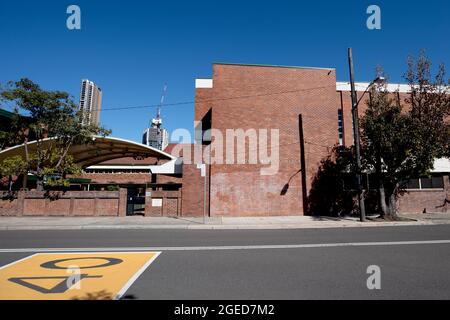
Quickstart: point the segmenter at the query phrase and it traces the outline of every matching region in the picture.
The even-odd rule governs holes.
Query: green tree
[[[404,192],[407,180],[429,173],[433,166],[434,159],[448,155],[450,142],[448,117],[450,109],[450,92],[445,81],[445,69],[443,65],[439,66],[437,74],[433,79],[430,72],[431,62],[422,51],[420,55],[416,60],[412,58],[408,58],[408,70],[405,77],[410,87],[410,92],[404,104],[387,91],[385,84],[373,87],[365,114],[361,119],[363,158],[366,169],[373,172],[377,185],[381,214],[386,219],[397,219],[396,200]]]
[[[24,113],[28,116],[25,122],[19,115],[13,125],[16,136],[25,146],[25,161],[28,171],[33,173],[37,178],[37,190],[43,190],[44,179],[46,175],[58,175],[63,177],[68,173],[78,173],[79,169],[68,155],[70,147],[77,144],[86,144],[92,142],[92,135],[109,135],[110,131],[95,125],[81,125],[81,113],[68,93],[61,91],[48,91],[41,89],[39,85],[28,79],[24,78],[16,82],[8,82],[7,88],[0,93],[3,101],[13,105],[14,110],[17,115]],[[34,154],[29,154],[28,142],[31,135],[36,141],[36,150]],[[45,139],[50,139],[50,143],[43,143]],[[26,187],[26,174],[23,185]],[[64,184],[64,179],[55,179],[60,181]]]
[[[343,216],[354,212],[355,208],[354,199],[356,195],[356,191],[352,189],[352,185],[346,185],[352,176],[351,173],[357,168],[354,168],[355,161],[353,148],[346,148],[342,146],[334,146],[329,155],[325,158],[321,160],[318,170],[313,178],[308,197],[308,215],[315,215]]]
[[[0,164],[0,176],[9,178],[8,179],[8,190],[12,192],[12,188],[13,178],[23,174],[26,174],[27,169],[27,165],[25,161],[23,160],[21,156],[14,156],[3,160]]]

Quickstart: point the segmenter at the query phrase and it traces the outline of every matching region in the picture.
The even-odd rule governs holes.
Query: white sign
[[[162,205],[162,199],[160,198],[154,198],[156,199],[152,199],[152,206],[155,207],[161,207]]]

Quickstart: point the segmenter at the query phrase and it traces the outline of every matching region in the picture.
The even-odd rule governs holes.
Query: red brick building
[[[246,132],[252,129],[275,129],[279,131],[279,167],[277,173],[270,175],[261,175],[261,168],[268,166],[261,164],[248,164],[250,147],[246,145],[246,164],[211,163],[208,167],[208,190],[206,195],[209,216],[256,216],[279,215],[301,215],[305,213],[312,181],[318,170],[320,161],[328,155],[335,144],[353,145],[350,88],[349,83],[337,82],[334,68],[320,68],[227,64],[213,64],[212,79],[197,79],[196,84],[196,99],[195,112],[196,142],[206,148],[215,141],[209,135],[207,129],[216,129],[223,133],[228,129],[242,129]],[[422,178],[411,181],[409,190],[399,201],[399,212],[441,212],[446,210],[445,199],[449,198],[450,189],[449,180],[450,167],[448,159],[440,159],[436,163],[432,178]],[[403,102],[408,90],[406,85],[389,85],[389,89]],[[367,87],[369,83],[357,83],[358,99]],[[360,114],[364,112],[365,101],[361,101]],[[300,170],[302,166],[302,156],[305,170]],[[234,147],[235,154],[240,152]],[[368,93],[364,99],[370,98]],[[224,145],[222,152],[226,152]],[[299,114],[302,120],[300,125]]]
[[[321,68],[250,65],[214,63],[211,79],[197,79],[195,85],[194,144],[170,144],[163,153],[149,150],[152,156],[134,157],[124,145],[128,153],[118,153],[85,167],[82,178],[90,182],[79,185],[86,193],[89,189],[93,194],[83,194],[84,203],[100,204],[96,214],[122,215],[140,213],[150,216],[255,216],[300,215],[306,214],[313,181],[318,172],[321,160],[329,156],[332,149],[337,144],[350,146],[353,142],[350,89],[349,83],[336,81],[335,68]],[[450,195],[449,171],[450,163],[448,159],[436,159],[432,177],[419,177],[409,182],[407,193],[398,200],[399,212],[444,212],[448,210]],[[23,211],[27,201],[32,208],[36,194],[22,194],[23,201],[13,209],[14,203],[1,202],[0,215]],[[407,95],[408,87],[404,85],[389,85],[388,89],[402,102]],[[65,196],[68,215],[73,215],[77,206],[75,192]],[[357,83],[358,99],[362,95],[369,83]],[[368,93],[360,104],[359,113],[363,113]],[[50,204],[41,199],[43,212],[50,208]],[[121,190],[110,190],[114,195],[106,192],[112,185]],[[100,203],[109,203],[111,209],[106,209]],[[371,188],[366,179],[366,190]],[[130,147],[136,143],[128,142]]]

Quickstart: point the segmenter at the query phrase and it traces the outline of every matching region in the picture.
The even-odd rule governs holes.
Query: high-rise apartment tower
[[[79,107],[81,111],[82,115],[82,125],[88,125],[92,124],[95,125],[99,125],[102,97],[102,92],[100,88],[93,82],[87,79],[83,79],[81,83],[81,89]]]

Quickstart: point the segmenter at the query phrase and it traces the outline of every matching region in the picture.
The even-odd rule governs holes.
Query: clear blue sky
[[[357,81],[371,81],[376,65],[382,65],[393,82],[401,82],[407,56],[425,48],[434,63],[443,62],[450,68],[450,5],[449,1],[289,1],[200,0],[182,1],[93,1],[50,1],[0,0],[0,83],[27,77],[40,84],[43,88],[69,91],[78,101],[80,80],[87,78],[99,84],[103,91],[103,108],[150,105],[158,104],[164,83],[168,83],[167,104],[194,100],[194,78],[210,77],[212,62],[225,62],[330,67],[336,67],[338,80],[348,80],[346,49],[353,46]],[[113,136],[140,141],[142,132],[155,112],[155,108],[114,111],[102,111],[101,123],[113,131]],[[165,127],[170,131],[181,126],[192,130],[194,105],[167,106],[162,112]],[[382,30],[371,30],[366,29],[366,9],[372,3],[381,7]],[[66,27],[66,7],[75,3],[81,7],[81,30],[70,31]]]

